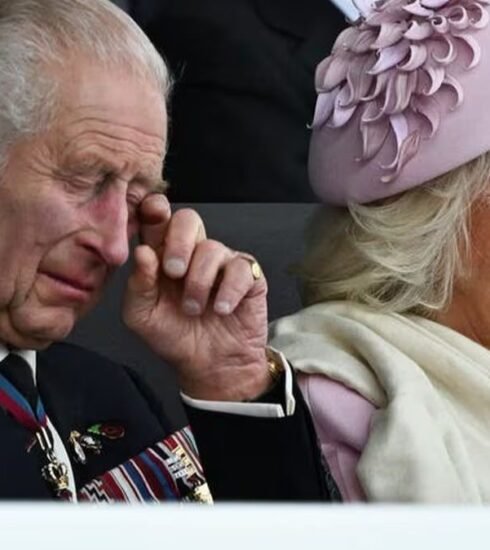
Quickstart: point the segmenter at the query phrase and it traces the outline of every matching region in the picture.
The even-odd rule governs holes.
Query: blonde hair
[[[445,308],[450,303],[456,278],[467,276],[469,264],[471,208],[475,201],[486,194],[490,175],[490,152],[421,186],[389,199],[368,205],[351,205],[347,208],[330,209],[323,207],[314,220],[309,231],[306,256],[297,270],[303,282],[303,297],[306,304],[335,300],[348,300],[363,303],[390,312],[412,312],[427,316]]]

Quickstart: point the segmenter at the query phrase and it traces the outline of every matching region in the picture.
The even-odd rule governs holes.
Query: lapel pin
[[[120,424],[106,422],[108,423],[101,423],[95,424],[87,429],[88,433],[94,435],[100,436],[106,438],[110,440],[117,440],[123,438],[125,435],[125,428]]]
[[[102,450],[102,443],[100,439],[103,438],[110,440],[117,440],[125,437],[125,427],[117,423],[106,422],[104,423],[98,423],[93,425],[88,428],[86,433],[82,433],[76,430],[70,431],[69,442],[73,450],[73,454],[77,462],[83,465],[87,464],[87,452],[97,455],[101,454]]]
[[[87,457],[86,450],[96,455],[100,454],[102,450],[102,446],[101,442],[90,434],[82,434],[75,430],[70,433],[69,441],[73,449],[74,455],[76,460],[83,465],[85,465],[87,461]]]

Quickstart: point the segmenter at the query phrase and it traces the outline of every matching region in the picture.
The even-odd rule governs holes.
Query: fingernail
[[[189,315],[198,315],[201,313],[201,309],[200,305],[197,301],[190,299],[184,301],[183,306],[184,312]]]
[[[183,260],[176,258],[172,258],[168,260],[164,263],[165,272],[174,276],[180,276],[184,275],[186,270],[186,266]]]
[[[224,315],[227,315],[231,313],[231,305],[229,302],[225,301],[220,301],[215,304],[215,309],[216,313]]]

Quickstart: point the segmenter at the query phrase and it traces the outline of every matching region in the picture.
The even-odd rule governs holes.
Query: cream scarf
[[[490,351],[451,329],[417,316],[379,313],[367,307],[346,302],[333,302],[313,306],[276,322],[271,327],[271,345],[283,352],[296,370],[308,373],[321,373],[357,391],[380,409],[374,416],[369,438],[358,466],[358,477],[369,500],[384,501],[481,503],[490,501]]]

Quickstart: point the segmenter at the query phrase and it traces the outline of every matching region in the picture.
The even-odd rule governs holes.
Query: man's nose
[[[96,230],[98,237],[97,249],[98,253],[108,265],[115,267],[121,266],[128,260],[129,254],[128,223],[128,207],[125,193],[117,192],[115,189],[113,193],[109,192],[105,198],[97,205],[96,220]]]

